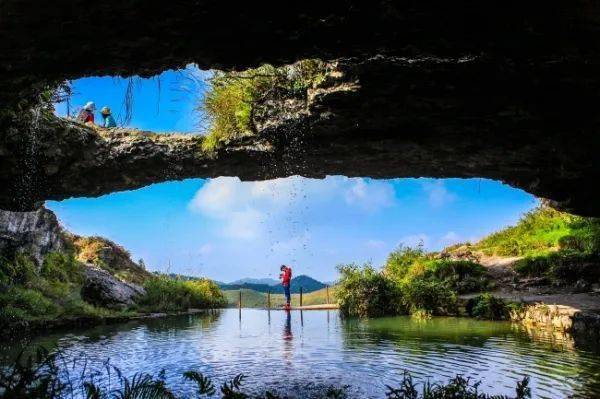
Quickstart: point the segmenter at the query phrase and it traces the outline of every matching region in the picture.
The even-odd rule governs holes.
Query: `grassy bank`
[[[0,262],[0,280],[2,289],[0,295],[0,324],[7,325],[23,322],[42,322],[62,318],[87,317],[96,318],[127,314],[128,310],[116,311],[94,306],[84,301],[80,293],[83,280],[83,267],[75,258],[73,254],[50,253],[45,259],[41,268],[37,267],[30,258],[22,254],[17,254],[14,259],[3,258]]]
[[[0,258],[0,325],[6,329],[17,325],[43,326],[60,325],[69,320],[75,322],[79,320],[98,320],[111,318],[120,319],[151,312],[169,312],[184,311],[190,308],[200,309],[222,307],[226,304],[223,294],[215,283],[206,279],[185,281],[144,272],[143,280],[140,274],[133,276],[129,270],[126,274],[115,271],[115,277],[126,275],[130,276],[144,287],[145,293],[134,306],[118,309],[95,305],[85,301],[81,294],[84,281],[84,265],[78,261],[76,253],[68,251],[64,253],[51,253],[46,256],[40,268],[27,256],[19,252],[12,259]]]
[[[516,225],[499,231],[484,238],[480,241],[470,246],[472,250],[482,252],[487,255],[508,256],[525,256],[530,257],[547,255],[559,251],[572,251],[584,254],[598,253],[600,249],[600,224],[597,219],[581,217],[558,211],[545,206],[541,206],[525,214]]]

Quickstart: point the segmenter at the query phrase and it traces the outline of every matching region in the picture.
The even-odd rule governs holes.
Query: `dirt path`
[[[495,289],[491,293],[495,296],[511,301],[531,303],[544,303],[550,305],[558,305],[571,308],[575,311],[588,311],[600,313],[600,292],[573,293],[573,287],[567,287],[563,288],[544,285],[539,286],[533,285],[531,279],[521,279],[513,268],[514,263],[522,257],[500,257],[480,255],[477,261],[487,268],[490,276],[495,285]],[[478,294],[468,294],[460,297],[467,299],[475,296]]]

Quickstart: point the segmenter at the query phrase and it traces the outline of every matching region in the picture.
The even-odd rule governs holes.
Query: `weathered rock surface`
[[[381,53],[400,56],[430,55],[458,57],[471,54],[498,54],[521,63],[539,57],[552,57],[555,62],[573,54],[590,58],[598,57],[600,44],[597,39],[600,15],[598,2],[585,0],[476,2],[461,0],[450,2],[433,1],[335,0],[324,2],[289,2],[283,8],[267,2],[236,3],[234,10],[228,2],[209,0],[185,0],[167,4],[162,0],[145,0],[90,2],[78,0],[60,0],[32,7],[20,0],[2,0],[0,8],[0,103],[19,100],[49,82],[93,75],[151,75],[194,62],[205,68],[247,68],[263,62],[288,63],[307,57],[333,58]]]
[[[33,7],[20,0],[5,0],[0,3],[0,159],[0,209],[31,210],[43,200],[102,194],[171,179],[236,175],[244,179],[260,179],[297,174],[314,177],[336,174],[379,177],[491,177],[554,201],[560,208],[584,215],[600,216],[600,205],[592,188],[600,179],[600,113],[596,112],[600,99],[600,2],[587,0],[472,2],[362,0],[290,3],[278,8],[265,1],[237,4],[233,13],[229,3],[210,0],[181,1],[166,6],[164,0],[86,2],[61,0]],[[306,57],[332,58],[359,57],[338,63],[336,75],[308,94],[306,101],[288,97],[285,104],[267,103],[256,119],[257,137],[231,144],[212,158],[197,152],[194,138],[151,138],[120,132],[105,135],[61,121],[43,121],[31,136],[14,121],[50,83],[89,75],[149,76],[196,61],[202,68],[247,68],[264,62],[287,63]]]
[[[73,236],[71,237],[76,253],[77,260],[85,264],[92,264],[108,272],[122,281],[139,284],[144,284],[142,283],[152,275],[143,266],[133,261],[129,252],[121,246],[105,238],[96,236],[88,237]]]
[[[598,68],[592,63],[578,71],[581,82],[561,73],[560,64],[532,64],[525,67],[507,64],[483,56],[464,59],[411,59],[380,56],[366,59],[350,59],[334,62],[325,81],[304,93],[267,99],[255,106],[253,122],[256,135],[230,142],[214,154],[202,152],[199,137],[190,135],[161,135],[124,129],[97,130],[58,118],[42,123],[31,140],[17,130],[0,133],[0,185],[10,188],[0,193],[0,209],[30,210],[43,200],[83,196],[96,196],[114,191],[137,188],[156,182],[196,177],[237,176],[244,180],[257,180],[294,175],[319,178],[329,175],[366,176],[377,178],[417,177],[483,177],[499,180],[551,201],[555,207],[583,215],[600,216],[600,205],[589,186],[600,179],[600,137],[597,133],[600,117],[592,108],[600,102],[600,76],[596,78]],[[495,79],[488,80],[489,70],[496,70]]]
[[[139,298],[145,294],[143,287],[130,283],[123,282],[116,278],[106,271],[95,267],[92,265],[87,265],[85,272],[85,278],[81,293],[82,298],[89,303],[100,306],[111,308],[123,308],[133,306]]]
[[[0,210],[0,255],[10,258],[16,251],[21,251],[31,256],[40,267],[45,257],[49,252],[59,252],[64,250],[68,244],[63,231],[54,213],[42,207],[35,211],[29,212],[13,212]]]

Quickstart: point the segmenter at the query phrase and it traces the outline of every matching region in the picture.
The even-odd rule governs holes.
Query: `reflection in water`
[[[293,336],[291,324],[291,310],[285,310],[286,315],[285,320],[283,331],[283,352],[282,352],[284,360],[286,361],[286,365],[291,366],[292,362],[293,352]]]
[[[302,391],[308,382],[318,386],[329,385],[350,385],[350,397],[383,397],[387,384],[395,385],[401,380],[403,371],[407,370],[420,379],[427,377],[433,382],[444,382],[457,373],[482,381],[481,388],[495,394],[513,394],[514,383],[525,375],[531,375],[534,396],[551,398],[572,396],[593,397],[600,395],[600,355],[573,347],[570,340],[556,336],[530,336],[525,330],[503,322],[489,322],[463,318],[438,318],[418,323],[408,317],[398,317],[369,320],[342,320],[335,311],[268,311],[244,308],[242,318],[237,308],[206,314],[140,321],[81,330],[66,334],[53,334],[36,339],[36,343],[58,345],[69,357],[84,352],[99,364],[108,358],[128,376],[140,371],[156,374],[165,368],[167,382],[179,389],[178,393],[191,394],[192,387],[182,382],[181,373],[193,369],[214,377],[217,383],[241,373],[247,374],[249,387]],[[14,354],[20,346],[11,343],[1,351],[4,356]]]

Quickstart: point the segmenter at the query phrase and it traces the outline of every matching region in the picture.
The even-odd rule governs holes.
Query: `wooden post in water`
[[[329,285],[326,285],[326,304],[329,304],[330,303],[329,298]]]
[[[271,293],[269,289],[267,297],[267,308],[270,309],[271,307]]]
[[[239,299],[238,304],[240,310],[242,307],[242,291],[240,288],[239,293]]]
[[[301,285],[299,295],[299,306],[302,307],[303,305],[303,289]]]

